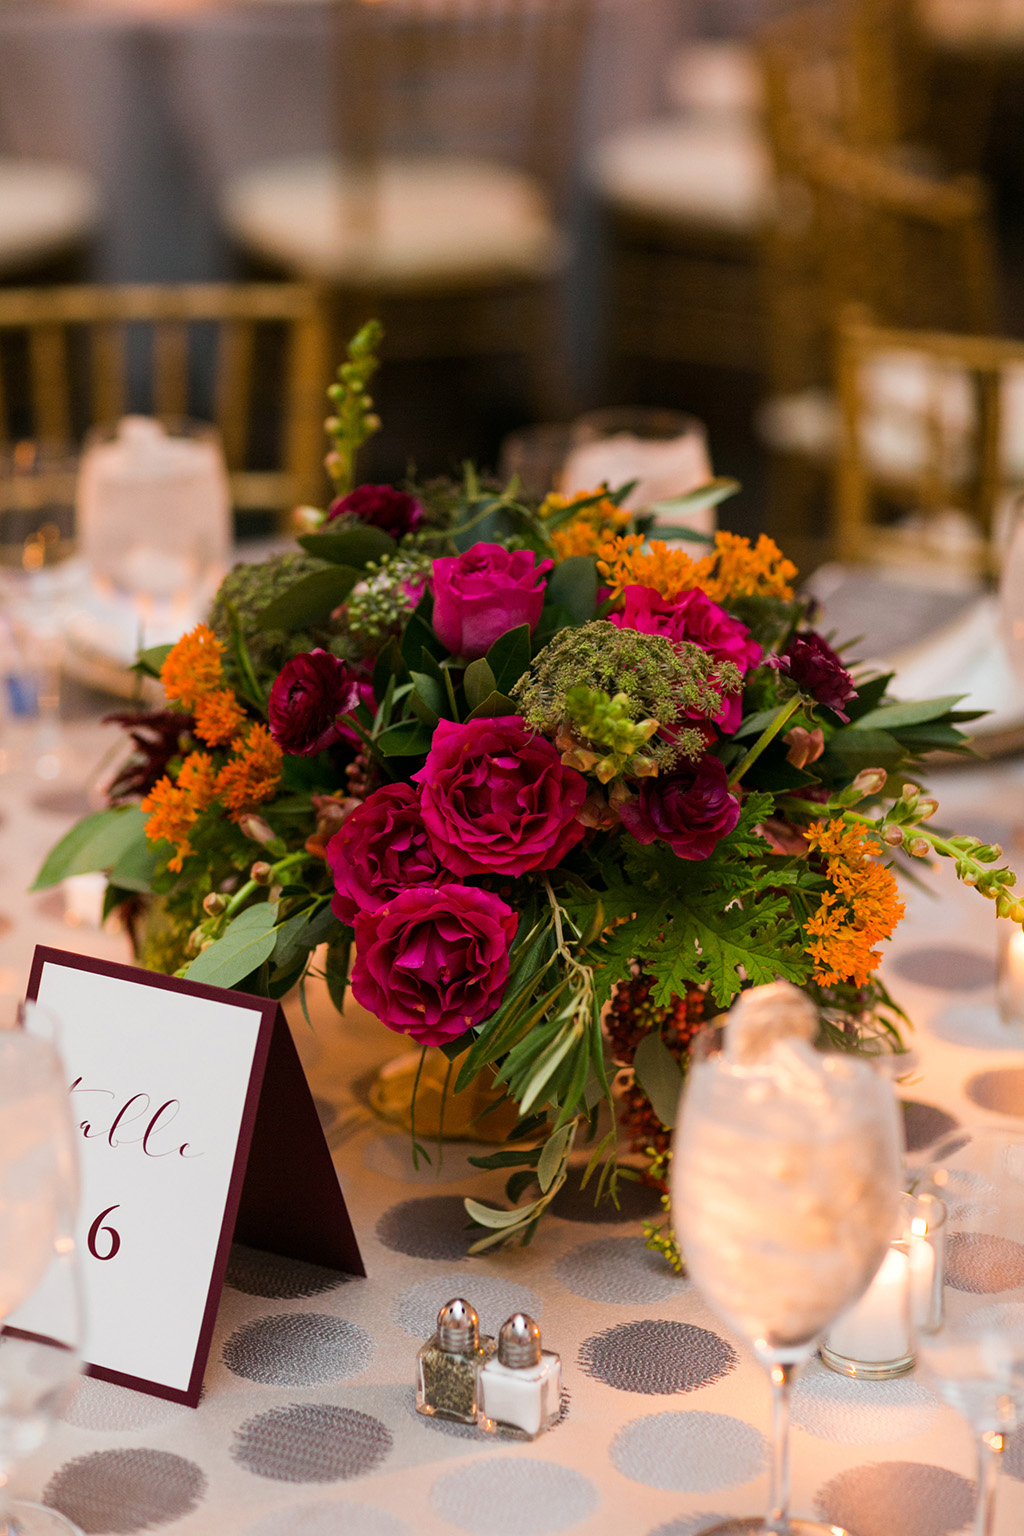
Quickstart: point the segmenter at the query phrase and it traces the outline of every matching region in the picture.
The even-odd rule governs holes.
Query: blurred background
[[[47,568],[84,538],[99,593],[76,643],[123,651],[143,616],[150,635],[179,623],[233,535],[272,534],[294,501],[323,502],[322,388],[352,331],[373,313],[385,320],[385,366],[374,388],[386,424],[361,466],[368,480],[454,473],[466,457],[546,492],[582,444],[608,438],[678,445],[680,490],[713,471],[743,482],[722,519],[738,533],[770,533],[829,593],[856,592],[858,627],[899,646],[981,594],[1004,562],[1024,476],[1024,0],[331,0],[0,0],[0,405],[5,563]],[[47,462],[65,487],[87,431],[129,413],[196,418],[219,427],[233,517],[193,571],[159,544],[117,565],[118,513],[108,515],[102,554],[92,499],[27,489]],[[136,433],[109,443],[106,473],[157,474],[161,446]],[[111,606],[114,587],[131,595],[119,617]]]

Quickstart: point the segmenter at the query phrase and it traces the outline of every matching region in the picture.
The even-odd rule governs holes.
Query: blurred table
[[[762,1371],[688,1286],[643,1247],[639,1226],[650,1196],[627,1185],[623,1209],[595,1215],[587,1197],[564,1194],[530,1246],[469,1261],[461,1196],[500,1197],[500,1178],[471,1168],[466,1145],[449,1145],[439,1170],[411,1168],[407,1137],[371,1117],[365,1087],[379,1064],[406,1044],[356,1008],[339,1022],[321,994],[314,999],[315,1034],[296,1016],[291,1020],[345,1188],[369,1275],[359,1281],[236,1248],[221,1306],[201,1405],[195,1412],[101,1382],[84,1379],[50,1441],[17,1475],[18,1492],[46,1496],[92,1533],[166,1530],[185,1536],[547,1536],[693,1536],[717,1514],[761,1512],[766,1496],[767,1387]],[[886,1383],[852,1382],[813,1365],[794,1395],[794,1506],[865,1536],[949,1536],[970,1521],[972,1438],[964,1424],[914,1376]],[[907,888],[908,915],[885,961],[886,980],[915,1023],[908,1132],[924,1143],[944,1128],[1010,1106],[1024,1118],[1024,1049],[996,1023],[993,1004],[995,937],[990,908],[943,871],[935,882],[938,898]],[[415,1352],[441,1303],[456,1293],[473,1298],[489,1332],[520,1306],[539,1317],[548,1345],[562,1354],[569,1397],[564,1421],[533,1445],[497,1440],[414,1415],[412,1386]],[[25,773],[0,778],[0,990],[21,992],[36,941],[123,959],[123,938],[65,922],[62,893],[24,894],[45,850],[79,812],[111,731],[85,719],[68,727],[72,775],[56,785],[38,785]],[[1024,788],[1024,762],[1010,762],[935,775],[944,821],[1008,846]],[[998,1499],[997,1536],[1016,1536],[1024,1526],[1024,1429],[1009,1441]]]

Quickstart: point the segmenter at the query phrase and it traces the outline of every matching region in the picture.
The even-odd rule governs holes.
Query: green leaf
[[[403,681],[407,671],[397,638],[392,636],[379,653],[375,661],[373,671],[373,687],[374,695],[378,702],[384,699],[390,678],[394,676],[398,682]]]
[[[245,909],[230,923],[221,937],[198,955],[185,972],[186,979],[228,988],[233,987],[270,958],[276,943],[277,903],[264,902]]]
[[[867,730],[858,726],[847,727],[836,732],[828,741],[826,753],[840,757],[849,770],[854,773],[863,767],[893,767],[904,757],[904,751],[896,737],[885,731],[877,729]]]
[[[401,654],[408,668],[423,667],[422,654],[424,650],[432,657],[439,660],[447,654],[445,649],[435,635],[425,609],[429,604],[429,598],[424,598],[417,609],[408,620],[401,642]]]
[[[329,902],[319,907],[307,908],[289,918],[279,927],[272,959],[275,967],[282,970],[295,966],[310,952],[338,931],[339,921],[332,911]]]
[[[160,856],[156,846],[147,839],[143,836],[129,845],[112,866],[108,878],[111,884],[122,890],[148,894],[152,889],[152,882],[160,862]]]
[[[340,1013],[344,1011],[353,933],[350,928],[343,928],[338,937],[328,943],[325,962],[326,983],[331,1000]]]
[[[645,510],[658,514],[675,514],[679,512],[693,513],[715,506],[739,492],[741,488],[740,482],[726,477],[719,477],[710,480],[688,492],[678,496],[660,500],[649,505]],[[714,537],[697,533],[698,539],[714,544]]]
[[[564,607],[569,613],[576,624],[583,624],[593,619],[596,610],[598,585],[596,565],[594,559],[588,556],[571,556],[560,562],[548,580],[545,595],[545,601]]]
[[[491,718],[518,714],[521,706],[501,692],[491,692],[485,699],[470,712],[466,719]]]
[[[424,755],[429,751],[432,739],[432,730],[428,725],[418,720],[403,721],[390,727],[377,738],[377,745],[384,757],[408,757]]]
[[[493,671],[485,658],[480,658],[470,663],[465,672],[463,681],[466,698],[471,710],[476,708],[487,700],[490,695],[497,692],[496,681]]]
[[[662,1125],[670,1129],[674,1127],[683,1080],[683,1075],[678,1062],[669,1050],[659,1033],[651,1031],[642,1038],[635,1053],[634,1066],[636,1078]]]
[[[511,1228],[523,1223],[541,1202],[534,1202],[528,1205],[510,1210],[493,1208],[467,1197],[463,1202],[466,1210],[472,1219],[480,1225],[498,1230]]]
[[[560,1168],[567,1147],[574,1134],[575,1124],[570,1122],[554,1133],[543,1146],[537,1165],[537,1177],[542,1193],[547,1194]]]
[[[145,839],[146,815],[135,805],[117,807],[91,814],[79,822],[50,850],[31,888],[35,890],[45,889],[72,875],[83,873],[109,870]]]
[[[327,530],[298,537],[298,543],[309,553],[337,565],[346,565],[361,569],[370,561],[379,561],[385,556],[394,553],[397,547],[395,540],[384,531],[368,524],[340,528],[330,526]]]
[[[530,627],[524,624],[500,636],[489,649],[486,658],[494,676],[497,689],[506,694],[525,672],[530,662]]]
[[[890,731],[898,727],[916,725],[935,720],[951,711],[966,695],[945,696],[918,702],[905,703],[895,702],[882,705],[861,716],[857,722],[857,729],[864,730],[879,728]]]
[[[302,578],[265,608],[257,621],[257,627],[262,631],[304,629],[322,624],[343,601],[362,577],[361,572],[349,566],[334,565],[328,568],[314,572]]]
[[[163,665],[168,655],[173,648],[173,643],[168,643],[145,648],[139,652],[130,670],[159,679]]]
[[[433,730],[446,706],[447,702],[445,691],[432,675],[420,671],[411,671],[410,676],[414,686],[414,692],[410,700],[410,705],[418,720]]]

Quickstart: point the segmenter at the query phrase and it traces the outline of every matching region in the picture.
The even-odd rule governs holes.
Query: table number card
[[[77,1232],[88,1331],[83,1352],[89,1374],[195,1407],[198,1401],[232,1238],[272,1252],[360,1275],[366,1273],[308,1085],[279,1003],[39,946],[35,954],[28,992],[59,1019],[83,1184]],[[16,1320],[22,1330],[59,1336],[59,1324],[48,1316],[45,1284]]]

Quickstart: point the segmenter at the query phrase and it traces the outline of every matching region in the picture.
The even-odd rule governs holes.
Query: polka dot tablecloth
[[[18,1471],[15,1490],[64,1510],[88,1534],[152,1532],[178,1536],[695,1536],[725,1516],[761,1513],[767,1499],[768,1383],[745,1345],[717,1320],[694,1287],[643,1246],[641,1220],[655,1208],[650,1190],[629,1183],[621,1207],[594,1214],[588,1193],[568,1187],[529,1247],[472,1259],[462,1196],[501,1200],[502,1174],[482,1172],[467,1160],[483,1148],[453,1145],[413,1169],[406,1135],[372,1117],[367,1091],[381,1062],[407,1044],[356,1010],[339,1022],[322,995],[314,994],[312,1034],[297,1008],[290,1020],[344,1187],[369,1274],[365,1281],[238,1246],[233,1250],[200,1407],[193,1411],[96,1380],[82,1379],[47,1443]],[[973,1465],[970,1433],[920,1374],[882,1383],[849,1381],[815,1363],[804,1374],[792,1401],[794,1509],[863,1536],[955,1536],[971,1518]],[[912,1069],[902,1090],[908,1146],[915,1156],[971,1119],[1024,1118],[1024,1042],[999,1037],[993,1006],[994,934],[987,905],[942,876],[938,903],[908,888],[908,917],[885,963],[888,982],[914,1023]],[[415,1355],[441,1304],[455,1294],[470,1297],[491,1334],[514,1309],[531,1312],[565,1365],[561,1421],[535,1443],[521,1443],[418,1417],[412,1408]],[[54,811],[28,802],[0,828],[0,908],[13,922],[0,936],[0,973],[23,985],[35,941],[123,957],[117,937],[63,925],[60,900],[20,896],[13,873],[31,870],[61,828]],[[951,1219],[951,1282],[993,1308],[1024,1308],[1024,1244],[959,1237]],[[944,816],[966,829],[1000,795],[1021,794],[1024,770],[1005,766],[951,777],[940,787]],[[997,1536],[1024,1531],[1024,1429],[1008,1443],[999,1497]],[[966,1184],[950,1194],[964,1209],[984,1195]]]

